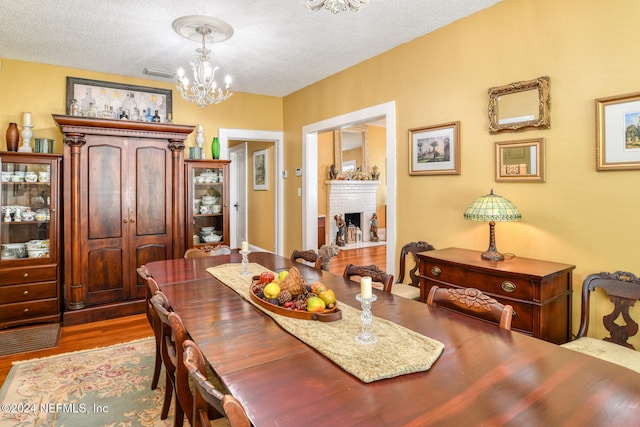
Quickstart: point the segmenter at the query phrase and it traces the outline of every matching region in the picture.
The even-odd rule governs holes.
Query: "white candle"
[[[249,248],[248,247],[248,242],[244,241],[243,240],[241,247],[241,251],[244,252],[248,252]]]
[[[361,278],[361,298],[366,299],[370,299],[372,296],[372,281],[371,277],[366,276]]]
[[[25,112],[23,116],[23,124],[26,125],[31,125],[32,123],[32,117],[31,112]]]

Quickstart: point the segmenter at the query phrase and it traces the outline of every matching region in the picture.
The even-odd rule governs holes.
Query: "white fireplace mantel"
[[[336,234],[338,230],[334,218],[338,214],[343,215],[349,213],[361,213],[361,225],[363,233],[363,241],[369,241],[368,224],[370,218],[376,211],[377,193],[377,189],[380,184],[379,180],[326,180],[327,190],[327,212],[328,216],[327,220],[331,225],[326,229],[330,230],[326,240],[328,242],[335,243]]]

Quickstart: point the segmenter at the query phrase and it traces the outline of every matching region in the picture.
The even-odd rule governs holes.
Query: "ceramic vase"
[[[19,136],[19,130],[16,123],[10,122],[6,132],[6,136],[7,150],[8,151],[16,152],[18,150]]]
[[[211,145],[212,157],[214,159],[219,159],[220,157],[220,145],[218,137],[214,137]]]

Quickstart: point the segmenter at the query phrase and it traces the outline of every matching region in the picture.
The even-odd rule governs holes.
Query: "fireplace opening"
[[[344,218],[347,225],[347,226],[351,225],[355,227],[360,227],[362,230],[361,224],[361,220],[362,214],[360,213],[346,213]]]

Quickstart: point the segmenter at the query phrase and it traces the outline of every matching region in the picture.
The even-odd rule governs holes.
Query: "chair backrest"
[[[628,338],[638,334],[638,323],[631,318],[628,307],[634,306],[635,302],[640,299],[640,279],[631,272],[618,271],[614,273],[603,272],[589,275],[583,280],[581,318],[577,339],[586,336],[588,332],[589,322],[590,297],[595,288],[601,288],[609,297],[614,306],[611,313],[603,317],[604,326],[611,335],[603,340],[629,348],[635,349],[633,345],[628,342]]]
[[[176,367],[175,374],[175,390],[178,402],[187,416],[189,423],[193,425],[193,396],[189,384],[189,374],[183,362],[183,347],[184,343],[187,339],[187,332],[179,315],[174,312],[170,312],[167,317],[173,338],[174,342]]]
[[[440,288],[434,285],[430,291],[427,298],[427,304],[432,306],[437,304],[471,316],[498,323],[501,329],[510,330],[513,313],[513,309],[511,305],[504,305],[475,288],[462,288],[458,289],[450,288]]]
[[[213,246],[207,245],[200,247],[187,249],[184,254],[185,259],[201,257],[223,255],[228,255],[232,254],[232,250],[229,246],[225,245],[221,245]]]
[[[416,256],[418,252],[430,251],[436,249],[431,245],[424,241],[419,241],[415,242],[411,242],[403,246],[400,253],[399,274],[395,283],[404,283],[406,264],[406,257],[409,253],[413,255],[414,265],[409,271],[409,276],[411,280],[410,285],[417,287],[419,287],[419,279],[416,274],[418,267],[418,260]]]
[[[149,279],[151,279],[151,275],[148,269],[145,265],[142,265],[136,269],[138,275],[145,283],[146,292],[145,303],[145,312],[148,322],[153,329],[153,321],[154,317],[153,308],[151,304],[150,299],[153,294],[149,290]],[[157,288],[157,283],[155,283],[155,284]]]
[[[243,406],[236,398],[231,395],[225,395],[212,384],[206,377],[206,363],[202,354],[198,346],[192,340],[186,340],[183,344],[184,351],[183,358],[183,362],[195,387],[195,393],[192,420],[194,427],[210,426],[209,409],[211,407],[221,415],[226,416],[231,427],[250,427],[251,425]]]
[[[291,255],[291,259],[293,262],[304,263],[302,264],[313,266],[317,270],[321,270],[322,260],[321,256],[315,251],[311,249],[312,250],[301,251],[303,250],[293,250]],[[300,261],[306,261],[306,263]]]
[[[166,297],[161,291],[157,291],[151,298],[151,303],[154,309],[156,322],[154,333],[157,333],[159,340],[163,362],[167,371],[171,376],[175,375],[176,366],[175,353],[175,344],[172,338],[171,327],[169,323],[170,305]]]
[[[381,283],[383,292],[391,293],[393,282],[393,275],[387,273],[374,265],[359,265],[347,264],[343,273],[343,277],[352,280],[352,277],[356,276],[360,277],[371,276],[372,282]]]

